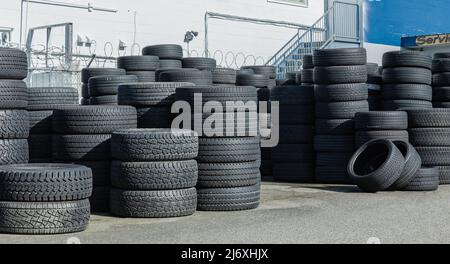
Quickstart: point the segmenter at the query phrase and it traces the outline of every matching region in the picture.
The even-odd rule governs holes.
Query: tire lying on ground
[[[216,211],[233,211],[253,209],[258,207],[260,198],[260,184],[255,184],[257,185],[243,187],[225,188],[206,188],[198,190],[197,205],[197,210]]]
[[[0,79],[22,80],[26,78],[28,74],[28,61],[26,53],[19,49],[8,48],[4,47],[0,47]]]
[[[419,169],[414,177],[410,183],[401,190],[405,191],[434,191],[438,189],[439,185],[439,171],[437,168],[433,167],[426,167]]]
[[[395,182],[399,179],[403,171],[405,164],[405,159],[399,149],[395,146],[393,142],[386,140],[373,140],[368,142],[358,149],[352,157],[348,165],[348,173],[352,181],[361,189],[368,192],[376,192],[386,190]]]

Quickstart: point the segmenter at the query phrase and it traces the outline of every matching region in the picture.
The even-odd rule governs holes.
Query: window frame
[[[293,6],[302,7],[306,8],[309,7],[309,0],[302,0],[306,3],[293,3],[288,1],[290,0],[267,0],[268,3],[273,3],[287,5]]]

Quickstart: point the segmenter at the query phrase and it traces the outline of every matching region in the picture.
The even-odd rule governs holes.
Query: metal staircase
[[[312,54],[314,50],[327,48],[350,47],[358,47],[362,45],[362,8],[361,4],[341,2],[336,0],[331,7],[326,11],[324,15],[320,18],[310,27],[306,30],[300,31],[283,46],[266,64],[275,66],[277,69],[277,79],[283,79],[286,73],[300,70],[303,62],[303,56]]]

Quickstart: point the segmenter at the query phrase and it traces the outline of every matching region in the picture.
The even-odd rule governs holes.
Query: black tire
[[[450,72],[444,72],[446,73],[442,73],[434,74],[433,77],[433,85],[438,87],[443,86],[450,86]]]
[[[259,88],[268,88],[269,82],[268,84],[269,80],[268,76],[261,74],[238,74],[236,78],[236,85],[243,86],[253,86]]]
[[[326,184],[350,184],[351,182],[347,170],[347,166],[318,166],[315,168],[316,176],[315,178],[317,183]]]
[[[353,152],[327,153],[323,152],[319,152],[316,156],[316,165],[320,167],[328,167],[326,166],[333,167],[346,167],[348,164],[350,160],[353,155]]]
[[[52,132],[52,121],[53,111],[29,111],[30,127],[30,134],[51,134]]]
[[[163,69],[182,68],[182,62],[181,60],[169,59],[160,59],[159,62],[159,69]]]
[[[97,96],[110,95],[116,95],[118,92],[118,88],[120,84],[127,83],[136,83],[139,81],[137,77],[133,75],[118,75],[116,76],[101,76],[93,77],[89,79],[89,93],[91,97]]]
[[[53,129],[54,133],[65,134],[109,134],[119,129],[136,128],[137,124],[137,119],[136,108],[129,106],[78,106],[68,107],[66,106],[54,111],[53,120]]]
[[[315,158],[314,146],[311,144],[278,144],[276,147],[272,148],[272,161],[275,163],[313,163]]]
[[[298,71],[296,72],[287,72],[286,75],[286,81],[282,84],[278,86],[290,85],[301,85],[302,81],[302,71]],[[278,84],[276,85],[277,87],[278,85]]]
[[[368,63],[366,64],[368,76],[375,76],[379,75],[379,65],[376,63]]]
[[[314,139],[314,148],[316,152],[353,152],[355,149],[355,143],[354,138],[353,136],[341,135],[332,136],[328,135],[317,135]]]
[[[314,128],[312,125],[308,126],[298,125],[287,125],[283,126],[279,126],[279,143],[282,144],[300,144],[304,143],[304,144],[313,142],[314,134]]]
[[[198,171],[197,162],[194,160],[187,160],[183,161],[172,161],[150,162],[133,162],[113,161],[111,165],[111,182],[114,187],[127,190],[161,190],[182,189],[195,187],[198,179]]]
[[[450,154],[450,147],[442,147],[428,146],[424,147],[420,146],[415,147],[420,156],[422,160],[422,164],[428,166],[450,166],[450,161],[448,158]]]
[[[354,101],[362,101],[368,99],[368,89],[367,84],[363,83],[358,84],[346,84],[324,85],[316,85],[314,89],[315,89],[315,97],[317,101],[324,102],[331,102]]]
[[[121,75],[125,75],[126,73],[127,72],[123,69],[113,68],[83,68],[81,72],[81,79],[82,83],[87,84],[88,84],[90,78],[98,76],[104,76]]]
[[[312,69],[314,68],[313,55],[304,55],[303,58],[302,68],[305,69]]]
[[[441,127],[450,127],[450,109],[404,109],[408,114],[409,121],[408,119],[410,129],[411,128],[420,128]]]
[[[0,110],[0,139],[24,139],[28,138],[29,134],[30,126],[30,120],[28,112],[24,110]]]
[[[150,161],[183,160],[196,158],[198,153],[198,137],[196,132],[190,130],[170,129],[130,129],[126,130],[120,130],[113,133],[111,143],[111,150],[112,156],[116,159],[124,161]]]
[[[423,68],[403,67],[397,68],[385,68],[383,71],[383,84],[417,84],[432,85],[432,75],[431,70]]]
[[[412,180],[407,186],[402,189],[404,191],[434,191],[438,189],[439,185],[439,172],[438,168],[434,167],[430,167],[426,168],[423,168],[419,169],[417,173]]]
[[[188,57],[182,59],[182,64],[183,68],[194,68],[202,70],[211,70],[216,68],[216,60],[212,58],[196,57]]]
[[[199,138],[199,153],[197,159],[198,163],[221,163],[244,162],[256,161],[260,159],[260,137],[240,137],[238,138]]]
[[[118,99],[117,95],[106,95],[102,96],[94,96],[89,99],[90,105],[108,105],[113,106],[118,105]]]
[[[90,98],[81,98],[80,101],[80,105],[84,106],[89,105],[90,105]]]
[[[450,108],[450,102],[442,102],[434,101],[433,103],[433,107],[436,108]]]
[[[202,133],[202,137],[254,137],[259,135],[258,118],[258,112],[230,112],[226,113],[218,112],[219,113],[208,114],[210,113],[196,114],[192,114],[192,123],[190,128],[195,128],[195,122],[201,122],[203,126]],[[232,118],[228,120],[231,114]]]
[[[369,111],[369,106],[367,101],[349,101],[347,102],[338,102],[320,103],[316,103],[315,108],[316,117],[320,119],[351,119],[355,117],[356,113],[361,112],[365,112]]]
[[[0,165],[21,164],[28,163],[29,159],[29,152],[28,143],[27,139],[2,139],[0,142]]]
[[[368,75],[367,84],[372,84],[381,86],[382,82],[383,84],[382,76],[380,75]],[[378,90],[380,90],[379,88]]]
[[[330,66],[353,65],[367,65],[367,51],[363,48],[342,48],[340,49],[318,49],[314,51],[314,56],[313,58],[314,66]]]
[[[119,86],[118,93],[118,103],[121,105],[130,105],[138,107],[159,106],[171,106],[175,99],[175,92],[178,87],[183,87],[196,86],[192,83],[165,83],[160,82],[156,83],[137,83],[123,84]]]
[[[433,73],[437,73],[450,72],[450,59],[446,58],[448,59],[443,59],[433,60],[432,67],[432,71]]]
[[[196,211],[197,197],[197,193],[195,188],[182,189],[178,190],[163,190],[141,191],[134,191],[117,189],[113,188],[110,195],[111,199],[110,201],[111,211],[112,214],[123,217],[152,218],[178,217],[192,215]]]
[[[406,109],[411,108],[430,109],[433,108],[432,102],[430,101],[418,100],[386,100],[382,101],[382,109],[385,111],[397,111]]]
[[[110,148],[111,148],[111,134],[97,134],[95,135],[53,135],[52,142],[52,153],[53,159],[56,159],[64,161],[105,161],[111,158]]]
[[[155,56],[151,56],[148,55],[144,56],[122,56],[117,58],[117,67],[120,68],[124,69],[127,71],[154,71],[159,68],[159,58]]]
[[[106,160],[102,161],[81,161],[71,162],[71,163],[88,167],[92,170],[93,178],[93,186],[109,186],[111,181],[110,179],[111,169],[111,161],[109,160]],[[61,161],[55,161],[58,163],[64,163]]]
[[[29,95],[27,86],[25,82],[18,80],[0,80],[0,109],[26,109],[28,104]]]
[[[415,148],[409,143],[405,141],[394,141],[394,143],[399,150],[400,150],[403,155],[405,159],[405,165],[401,175],[397,181],[393,183],[389,189],[390,191],[400,190],[409,185],[418,171],[422,167],[422,162],[420,157]]]
[[[435,53],[433,57],[435,59],[446,59],[450,58],[450,53],[448,52],[441,52],[443,53],[438,52],[440,53]]]
[[[301,75],[301,83],[315,84],[314,83],[314,70],[312,69],[303,69]]]
[[[19,165],[14,165],[0,166],[0,199],[3,201],[42,202],[63,201],[70,201],[86,199],[90,197],[92,192],[92,170],[83,166],[67,164],[21,164]]]
[[[275,181],[280,182],[305,183],[310,183],[314,181],[315,177],[314,164],[310,163],[274,163],[273,166],[273,176]]]
[[[270,101],[278,101],[282,105],[293,105],[310,104],[314,104],[314,86],[286,85],[282,86],[278,86],[270,90]]]
[[[440,185],[449,185],[450,183],[450,166],[437,166],[437,167],[439,170],[439,177]]]
[[[418,67],[427,69],[431,69],[432,59],[431,57],[427,55],[423,52],[415,51],[407,51],[404,50],[400,51],[393,51],[384,53],[382,61],[383,61],[383,68],[408,67]]]
[[[85,84],[83,83],[80,90],[81,90],[81,97],[84,98],[88,98],[90,97],[89,93],[88,84]]]
[[[258,162],[244,162],[240,163],[198,163],[198,181],[197,188],[224,188],[237,187],[252,186],[260,182],[261,176],[259,168],[260,166]]]
[[[29,154],[30,160],[43,159],[52,159],[52,135],[50,134],[31,134],[28,139],[29,149]]]
[[[171,128],[172,121],[175,115],[171,113],[171,107],[154,106],[156,107],[137,108],[137,120],[138,128]]]
[[[409,130],[410,134],[410,140],[413,145],[418,146],[450,146],[450,128],[438,127],[440,128],[412,128]]]
[[[317,119],[315,122],[315,131],[317,135],[352,135],[354,134],[354,130],[355,124],[353,119]]]
[[[406,100],[404,99],[411,100],[417,100],[432,101],[432,97],[433,91],[432,87],[428,85],[414,84],[387,84],[383,86],[382,92],[383,100],[395,100],[399,99]]]
[[[196,85],[212,85],[212,75],[211,71],[197,71],[199,70],[191,71],[192,70],[186,71],[182,71],[176,70],[178,71],[165,71],[160,73],[158,78],[157,78],[159,82],[188,82],[193,83]]]
[[[272,162],[269,158],[269,160],[262,159],[261,162],[260,170],[261,178],[263,181],[267,180],[267,177],[264,176],[267,176],[272,177],[273,174],[272,169]]]
[[[390,187],[399,179],[403,171],[405,164],[405,158],[398,148],[396,147],[392,141],[384,140],[374,140],[365,144],[357,150],[351,159],[348,165],[348,173],[351,179],[358,187],[367,192],[375,192],[387,190]]]
[[[313,124],[315,119],[314,118],[314,105],[313,104],[309,105],[279,105],[279,125],[287,125],[308,124]]]
[[[256,65],[252,66],[244,66],[240,69],[249,69],[253,70],[254,74],[258,74],[267,76],[270,79],[275,79],[276,77],[276,68],[273,66],[259,65]]]
[[[450,101],[450,87],[433,87],[433,101],[435,101],[437,103]]]
[[[0,79],[22,80],[26,78],[28,74],[28,62],[26,53],[18,49],[8,48],[4,47],[0,47]]]
[[[406,112],[400,111],[372,111],[370,112],[360,112],[355,115],[355,129],[364,131],[375,130],[408,130],[408,116]]]
[[[213,83],[218,84],[235,84],[236,82],[236,70],[227,68],[217,68],[212,70]]]
[[[110,187],[108,186],[94,186],[93,190],[92,195],[89,200],[91,205],[91,212],[96,213],[109,213],[110,211]]]
[[[88,199],[84,200],[64,202],[51,202],[47,203],[37,202],[0,202],[0,232],[14,234],[31,234],[38,235],[71,233],[84,231],[88,226],[90,215],[90,207]]]
[[[183,50],[181,46],[180,45],[170,44],[159,44],[161,45],[156,45],[148,46],[143,48],[142,53],[144,55],[150,55],[159,57],[159,59],[168,59],[181,60],[183,56]]]
[[[174,68],[163,68],[155,71],[155,76],[156,82],[159,82],[160,80],[160,75],[165,72],[171,72],[176,71],[174,72],[179,72],[200,71],[197,69],[192,69]]]
[[[397,141],[397,140],[409,142],[409,136],[408,131],[404,130],[382,130],[380,131],[357,131],[355,134],[355,146],[358,147],[362,146],[365,143],[372,140],[377,139],[384,139],[392,141]]]
[[[133,75],[137,77],[139,82],[156,82],[156,78],[155,71],[127,71],[127,75]]]
[[[367,83],[367,69],[365,65],[358,65],[354,66],[342,66],[314,67],[314,84],[333,84],[356,83]]]
[[[207,188],[198,190],[198,202],[197,209],[201,211],[234,211],[254,209],[259,206],[260,196],[260,184],[257,184],[253,186],[240,187],[226,188]]]

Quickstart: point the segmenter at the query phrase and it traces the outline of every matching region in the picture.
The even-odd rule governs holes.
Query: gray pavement
[[[450,243],[450,186],[443,186],[436,192],[413,193],[409,192],[401,192],[370,194],[360,193],[355,186],[305,185],[265,183],[262,188],[262,204],[257,210],[237,212],[198,212],[190,217],[166,219],[127,219],[93,215],[87,231],[81,233],[61,235],[43,236],[0,235],[0,243],[66,243],[68,239],[85,243],[365,243],[369,240],[384,243]]]

